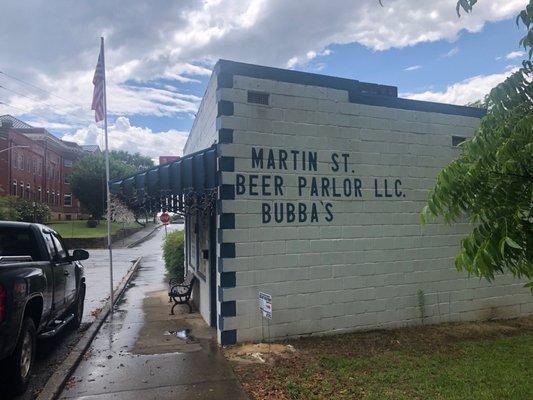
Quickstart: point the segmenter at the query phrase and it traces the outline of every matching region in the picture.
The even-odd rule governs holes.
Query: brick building
[[[170,156],[166,155],[168,156],[159,156],[159,165],[161,165],[176,161],[180,159],[180,156]]]
[[[473,135],[485,110],[399,98],[396,87],[221,60],[216,65],[180,160],[113,182],[112,189],[142,207],[154,207],[154,199],[160,199],[157,207],[185,212],[185,265],[198,281],[193,297],[203,318],[217,329],[219,344],[261,340],[266,324],[258,310],[258,294],[262,292],[272,296],[272,316],[268,323],[272,339],[429,323],[514,317],[533,314],[533,300],[523,281],[508,275],[498,276],[493,283],[458,272],[453,264],[462,237],[472,229],[468,222],[448,226],[438,221],[421,227],[418,216],[439,171],[458,155],[457,143]]]
[[[0,195],[13,195],[31,201],[40,202],[48,205],[52,212],[52,219],[57,220],[79,219],[85,216],[79,202],[72,194],[68,180],[68,175],[76,161],[83,157],[86,151],[77,144],[59,139],[43,128],[34,127],[9,115],[2,115],[0,121]]]

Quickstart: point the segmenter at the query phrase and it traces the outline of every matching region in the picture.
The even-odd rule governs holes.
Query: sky
[[[517,43],[525,31],[516,25],[515,18],[528,0],[480,0],[471,14],[456,15],[456,0],[383,0],[383,7],[375,0],[247,0],[95,0],[75,3],[70,0],[2,0],[2,19],[0,33],[0,114],[10,114],[32,125],[44,127],[58,137],[82,144],[102,144],[102,126],[95,123],[91,110],[92,80],[98,56],[101,35],[105,37],[109,132],[110,147],[151,156],[181,154],[214,64],[220,58],[349,78],[370,82],[397,86],[401,97],[463,105],[479,100],[520,65],[524,55]]]

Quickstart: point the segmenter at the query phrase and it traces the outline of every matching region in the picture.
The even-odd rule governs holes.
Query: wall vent
[[[247,94],[247,99],[248,103],[260,104],[263,105],[269,105],[269,95],[268,93],[252,91],[248,91]]]
[[[467,139],[464,137],[456,136],[452,136],[452,147],[457,147]]]

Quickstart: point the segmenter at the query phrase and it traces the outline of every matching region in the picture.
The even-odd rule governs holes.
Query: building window
[[[26,197],[29,201],[31,198],[31,189],[30,184],[27,184],[26,187]]]
[[[69,177],[68,173],[67,175],[66,173],[64,176],[64,184],[70,184]]]
[[[14,196],[17,196],[17,182],[16,180],[12,182],[12,193],[10,193]]]
[[[23,154],[18,153],[17,156],[17,163],[16,168],[20,170],[24,170],[24,158]]]
[[[48,205],[49,204],[49,200],[50,192],[48,188],[46,191],[46,194],[45,201]]]
[[[63,163],[64,167],[71,167],[73,166],[73,162],[72,160],[64,159]]]
[[[24,192],[25,190],[24,189],[25,187],[23,182],[20,182],[20,188],[19,197],[24,198],[25,193]]]
[[[64,197],[64,205],[67,206],[72,206],[72,194],[65,194]]]
[[[42,189],[39,185],[38,190],[38,201],[41,202],[42,202],[43,198],[42,200]]]

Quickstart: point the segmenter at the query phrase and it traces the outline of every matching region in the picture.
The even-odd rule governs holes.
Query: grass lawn
[[[107,235],[107,225],[106,221],[102,221],[94,228],[89,228],[84,220],[75,220],[71,221],[57,221],[46,224],[58,232],[63,238],[88,238],[103,237]],[[112,223],[112,234],[116,233],[120,229],[121,229],[125,226],[121,223]],[[125,225],[126,228],[137,227],[141,226],[135,223],[134,223]]]
[[[244,387],[253,399],[451,399],[533,399],[533,317],[515,320],[480,323],[460,324],[350,334],[324,338],[315,338],[290,341],[297,351],[291,357],[274,357],[263,364],[232,364]]]

